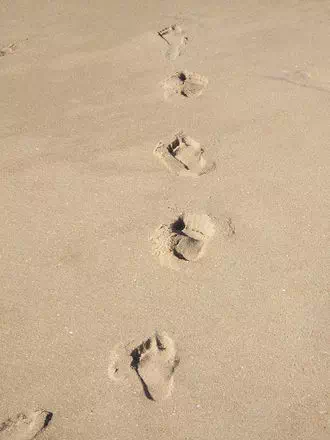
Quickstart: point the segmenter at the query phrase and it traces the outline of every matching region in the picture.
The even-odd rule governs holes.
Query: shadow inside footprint
[[[53,413],[52,412],[48,412],[46,416],[43,428],[44,429],[48,426],[51,421],[53,417]]]
[[[147,385],[139,373],[138,366],[139,366],[140,358],[139,348],[135,348],[131,353],[132,360],[131,365],[131,366],[135,371],[142,385],[145,396],[150,400],[154,400],[151,394],[150,393]]]
[[[181,234],[185,227],[185,224],[183,216],[179,216],[171,225],[171,228],[174,233]]]

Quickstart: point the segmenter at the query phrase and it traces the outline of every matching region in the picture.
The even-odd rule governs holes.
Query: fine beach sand
[[[42,414],[41,428],[48,410],[52,412],[52,422],[37,437],[46,440],[260,440],[325,440],[329,438],[329,300],[329,236],[330,192],[329,165],[330,113],[329,0],[139,1],[87,0],[30,1],[2,0],[0,10],[0,115],[1,224],[0,231],[0,423],[21,414]],[[6,434],[5,427],[0,434],[0,440],[28,440],[26,434]],[[157,157],[153,150],[164,142],[163,157]],[[177,133],[187,141],[175,145]],[[176,25],[169,35],[163,29]],[[211,172],[201,172],[213,163]],[[30,418],[17,417],[23,423]]]

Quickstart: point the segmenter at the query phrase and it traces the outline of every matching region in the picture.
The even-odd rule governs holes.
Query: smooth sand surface
[[[23,411],[45,408],[54,413],[52,424],[37,438],[56,440],[216,440],[324,440],[329,438],[329,401],[327,396],[329,348],[329,238],[330,40],[329,27],[330,7],[329,0],[236,1],[112,1],[61,0],[53,1],[1,1],[0,49],[18,43],[15,50],[0,57],[1,226],[0,231],[1,322],[0,391],[0,421]],[[121,385],[110,381],[107,372],[111,350],[134,339],[141,343],[157,331],[165,331],[175,342],[181,355],[171,398],[157,403],[146,398],[138,378]],[[175,271],[163,266],[153,254],[149,236],[160,225],[176,219],[182,212],[206,213],[213,218],[231,218],[236,234],[216,233],[202,259],[182,263],[186,269]],[[194,179],[172,175],[152,153],[157,144],[181,131],[201,143],[217,165],[216,171]],[[165,100],[161,82],[182,69],[207,77],[209,85],[200,96],[189,98],[177,95]],[[167,44],[156,32],[174,24],[182,25],[190,38],[183,54],[174,60],[166,58]]]

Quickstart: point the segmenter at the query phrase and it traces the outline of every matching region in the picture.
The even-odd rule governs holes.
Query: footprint
[[[0,440],[30,440],[34,439],[37,435],[47,427],[51,420],[53,415],[52,413],[44,410],[40,410],[32,412],[28,416],[22,413],[17,415],[14,419],[9,419],[0,426]]]
[[[169,267],[176,270],[179,270],[178,260],[193,261],[199,260],[204,254],[208,243],[215,233],[215,226],[208,215],[204,214],[183,214],[175,221],[169,225],[164,224],[159,226],[151,237],[153,248],[153,254],[158,256],[162,265]]]
[[[215,162],[208,163],[206,159],[204,150],[198,142],[194,141],[191,137],[187,136],[182,132],[175,135],[173,140],[167,145],[162,142],[158,143],[154,151],[154,153],[171,172],[179,176],[192,177],[197,177],[207,173],[215,169]]]
[[[15,43],[13,43],[8,46],[4,47],[0,49],[0,57],[7,55],[13,54],[24,42],[28,40],[29,39],[24,39],[26,40],[19,41]]]
[[[158,35],[165,40],[169,47],[166,53],[166,58],[170,60],[174,60],[182,54],[188,42],[188,38],[184,30],[178,25],[173,25],[158,32]]]
[[[264,75],[265,78],[273,80],[285,82],[295,86],[323,92],[330,93],[330,83],[327,79],[327,72],[321,71],[320,68],[312,65],[310,65],[303,68],[296,66],[294,68],[287,70],[283,70],[279,73],[275,75]]]
[[[1,49],[0,50],[0,56],[4,56],[8,54],[12,54],[17,48],[17,47],[16,43],[14,43],[10,45]]]
[[[174,386],[174,372],[179,363],[179,359],[174,342],[165,332],[159,333],[155,331],[155,334],[137,346],[131,343],[124,347],[120,344],[111,352],[108,372],[110,380],[119,381],[127,380],[134,370],[142,385],[144,393],[148,399],[156,401],[166,399],[172,394]]]
[[[184,71],[177,72],[161,83],[164,89],[164,96],[166,100],[173,95],[178,94],[188,98],[200,96],[208,84],[208,79],[205,77],[193,72],[188,72],[184,70]]]
[[[172,394],[174,386],[174,372],[179,363],[179,358],[176,353],[175,343],[165,332],[161,333],[156,332],[153,336],[149,338],[132,351],[131,355],[132,359],[131,366],[136,372],[142,384],[146,397],[152,400],[163,400],[167,398]]]

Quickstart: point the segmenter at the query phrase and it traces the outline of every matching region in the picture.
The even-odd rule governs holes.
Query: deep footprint
[[[189,72],[184,70],[185,71],[180,71],[171,76],[164,81],[163,81],[162,85],[164,89],[164,98],[167,99],[173,95],[178,94],[187,98],[195,97],[200,96],[208,85],[208,79],[201,75],[193,72]]]
[[[177,355],[174,341],[164,332],[160,334],[156,332],[154,335],[135,348],[131,353],[132,361],[131,366],[136,372],[141,382],[145,394],[148,399],[157,401],[166,399],[172,394],[174,386],[174,372],[179,363],[179,359]]]
[[[33,439],[48,426],[53,416],[53,413],[43,410],[39,410],[31,413],[27,415],[23,414],[19,414],[13,419],[9,419],[0,426],[0,440],[31,440]]]
[[[215,169],[215,162],[209,163],[208,162],[205,156],[205,151],[198,142],[194,141],[191,137],[187,136],[182,132],[180,132],[173,137],[175,138],[166,145],[162,142],[158,143],[154,151],[154,153],[171,172],[179,176],[192,177],[197,177],[207,173]]]
[[[148,399],[156,401],[166,399],[172,394],[174,386],[174,371],[179,363],[179,359],[174,342],[165,332],[157,333],[138,345],[132,341],[125,345],[119,344],[111,351],[109,361],[108,372],[109,380],[122,384],[135,380],[137,375],[142,386],[145,395]]]
[[[196,261],[200,259],[205,253],[208,244],[215,232],[215,227],[209,216],[205,214],[189,214],[179,216],[176,221],[168,225],[164,224],[159,226],[151,237],[153,248],[153,254],[158,256],[162,265],[178,270],[179,269],[177,260]]]
[[[173,25],[158,32],[158,35],[165,40],[169,47],[166,53],[166,58],[170,60],[174,60],[182,54],[188,42],[188,38],[184,30],[178,25]]]

